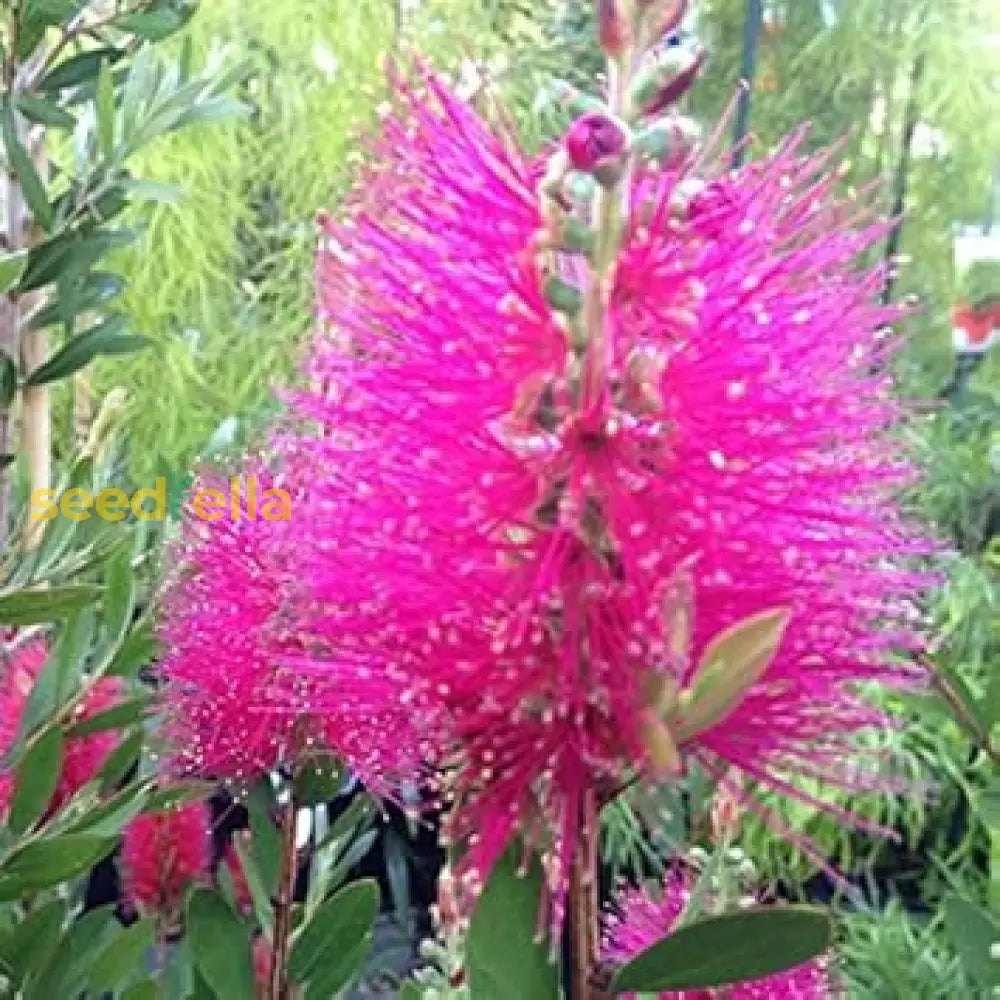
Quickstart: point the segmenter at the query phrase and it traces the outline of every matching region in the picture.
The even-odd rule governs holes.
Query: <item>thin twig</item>
[[[274,907],[274,922],[269,1000],[289,1000],[290,992],[287,964],[291,930],[291,915],[297,871],[296,842],[296,825],[297,813],[293,798],[283,809],[281,824],[281,850],[279,882]]]

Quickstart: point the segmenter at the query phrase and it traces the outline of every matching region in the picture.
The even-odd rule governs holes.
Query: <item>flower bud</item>
[[[553,309],[569,316],[576,316],[582,307],[583,295],[579,288],[554,275],[550,275],[545,281],[543,290],[546,300]]]
[[[697,76],[707,54],[703,48],[692,49],[686,46],[673,46],[651,57],[647,65],[638,75],[630,91],[631,105],[644,114],[655,114],[676,101],[690,88]]]
[[[620,174],[629,143],[629,135],[624,126],[606,114],[595,112],[581,116],[571,125],[565,140],[565,146],[571,165],[577,170],[591,174],[601,183],[607,185],[615,182]]]
[[[651,774],[658,780],[680,776],[683,772],[683,763],[673,735],[667,724],[651,709],[644,709],[640,715],[640,738],[646,750]]]
[[[669,168],[678,166],[690,154],[701,134],[698,124],[691,119],[683,116],[673,116],[655,121],[636,135],[633,145],[643,156],[656,161],[662,166]]]
[[[620,56],[628,46],[630,39],[630,34],[627,19],[624,13],[622,0],[597,0],[598,35],[601,46],[607,55],[613,58]]]

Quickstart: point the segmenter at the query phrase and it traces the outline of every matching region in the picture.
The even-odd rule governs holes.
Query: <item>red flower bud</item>
[[[628,46],[630,40],[627,20],[623,12],[621,0],[597,0],[598,37],[603,50],[611,57],[620,56]]]
[[[682,46],[672,46],[654,57],[647,68],[641,72],[633,85],[631,96],[634,105],[645,114],[655,114],[675,102],[691,87],[699,72],[707,52],[702,48],[693,49]]]
[[[571,165],[577,170],[594,175],[603,182],[614,180],[612,176],[620,165],[628,146],[629,138],[625,128],[607,115],[599,112],[591,112],[577,119],[570,127],[565,140],[565,146]]]

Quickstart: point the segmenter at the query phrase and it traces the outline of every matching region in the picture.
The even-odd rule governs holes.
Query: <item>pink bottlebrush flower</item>
[[[59,808],[96,776],[117,743],[119,735],[114,731],[106,731],[68,739],[65,744],[61,775],[50,809],[54,811]],[[124,685],[119,678],[104,678],[97,682],[77,707],[74,717],[74,721],[85,721],[111,708],[124,697]]]
[[[0,752],[7,752],[13,745],[19,731],[23,712],[30,694],[48,654],[46,643],[39,640],[17,650],[8,663],[0,666]],[[116,735],[112,732],[69,738],[65,742],[62,768],[58,784],[48,807],[48,812],[55,812],[86,784],[93,779],[115,745]],[[101,679],[76,707],[74,721],[86,720],[112,707],[122,696],[121,682],[116,679]],[[0,812],[6,811],[14,786],[15,776],[14,772],[2,772],[0,776]]]
[[[528,248],[543,225],[534,190],[546,168],[495,137],[473,111],[428,74],[416,87],[399,84],[398,111],[386,119],[373,162],[342,224],[327,220],[317,268],[321,327],[307,372],[313,388],[292,398],[295,429],[279,440],[287,461],[313,475],[309,521],[313,544],[297,564],[325,610],[314,623],[329,653],[301,656],[302,673],[319,678],[335,662],[372,677],[410,678],[413,711],[438,711],[447,794],[455,801],[447,832],[466,849],[456,874],[479,885],[516,834],[541,849],[547,866],[551,927],[561,922],[571,857],[597,800],[651,762],[643,733],[651,677],[685,686],[711,637],[766,609],[787,608],[791,615],[778,656],[730,715],[684,741],[682,756],[813,802],[795,774],[855,790],[884,786],[869,760],[852,767],[858,733],[885,720],[858,693],[868,681],[902,682],[914,676],[892,658],[915,643],[909,596],[928,581],[901,564],[929,547],[907,527],[890,497],[912,473],[886,431],[902,417],[884,367],[894,345],[876,334],[899,314],[874,304],[883,274],[856,268],[856,258],[885,234],[866,206],[837,203],[823,154],[807,157],[797,136],[769,158],[727,177],[724,196],[701,204],[700,221],[688,217],[692,170],[638,171],[631,194],[629,227],[613,276],[606,342],[579,367],[563,327],[543,301],[544,269]],[[692,563],[697,609],[690,659],[678,660],[661,598],[679,566]]]
[[[203,803],[189,803],[167,811],[141,814],[131,821],[124,831],[121,858],[121,873],[125,898],[146,910],[166,915],[175,913],[188,886],[207,878],[211,847],[211,813]]]
[[[12,749],[19,733],[23,712],[35,681],[46,659],[47,649],[44,641],[36,641],[20,647],[0,663],[0,755],[4,755]],[[15,772],[0,768],[0,816],[6,813],[15,784]]]
[[[164,693],[168,732],[180,770],[225,779],[251,779],[320,746],[342,756],[372,789],[388,794],[399,779],[415,774],[419,767],[415,732],[406,710],[399,703],[400,681],[355,670],[349,661],[328,661],[323,637],[313,626],[313,619],[324,614],[302,574],[304,562],[315,543],[300,491],[293,490],[288,479],[274,476],[263,465],[249,466],[244,481],[255,480],[259,498],[269,490],[283,489],[289,494],[290,520],[252,518],[247,496],[237,500],[236,519],[231,508],[212,521],[193,511],[185,522],[182,540],[172,554],[172,573],[166,588],[162,631],[166,652],[159,671],[167,683]],[[322,677],[300,671],[299,662],[305,657],[327,663]],[[216,484],[210,476],[196,485],[195,497]],[[229,483],[218,485],[229,498]]]
[[[688,878],[677,869],[668,873],[657,898],[642,890],[633,888],[623,891],[616,899],[612,910],[605,914],[602,959],[615,966],[623,965],[666,936],[684,911],[693,893]],[[824,959],[820,958],[799,965],[789,970],[762,979],[729,985],[712,989],[663,992],[658,995],[658,1000],[831,1000],[842,995],[833,985]],[[630,1000],[636,1000],[635,994],[624,994]]]

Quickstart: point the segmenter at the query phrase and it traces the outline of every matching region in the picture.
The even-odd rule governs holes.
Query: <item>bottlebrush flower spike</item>
[[[692,895],[692,888],[686,875],[676,868],[667,874],[657,898],[640,889],[631,888],[619,893],[611,910],[605,915],[602,958],[610,964],[617,966],[625,964],[666,936],[683,913]],[[657,1000],[835,1000],[843,995],[832,983],[825,959],[817,959],[763,979],[706,990],[671,991],[657,994]],[[628,1000],[636,1000],[636,994],[622,994]]]
[[[162,632],[167,652],[161,664],[168,734],[180,770],[221,779],[248,780],[307,755],[313,747],[323,747],[341,756],[374,791],[389,794],[397,783],[419,771],[418,739],[407,711],[399,705],[400,683],[386,675],[371,676],[344,657],[333,661],[317,621],[326,615],[300,574],[312,540],[302,492],[261,464],[249,466],[243,482],[255,481],[258,498],[277,488],[289,492],[291,519],[250,518],[249,488],[218,519],[205,520],[195,512],[185,521],[183,537],[171,554],[171,574],[165,589]],[[208,476],[196,484],[195,494],[215,486],[231,497],[231,487]],[[301,670],[303,662],[326,666],[321,675]]]
[[[166,811],[142,814],[131,821],[124,831],[121,858],[121,871],[124,895],[129,901],[143,909],[166,916],[176,916],[185,890],[191,884],[207,879],[211,852],[211,812],[203,803],[190,803]]]
[[[113,731],[104,731],[67,739],[64,748],[64,756],[60,780],[50,805],[51,810],[57,810],[83,787],[95,777],[117,744],[119,735]],[[125,688],[123,682],[117,678],[103,678],[96,683],[77,707],[74,717],[75,723],[85,721],[112,708],[124,698]]]
[[[36,641],[17,649],[5,663],[0,663],[0,753],[6,753],[12,748],[19,732],[23,713],[32,689],[46,661],[48,650],[45,641]],[[58,783],[47,812],[55,812],[94,777],[116,744],[116,737],[112,731],[67,738],[64,745],[62,769]],[[84,721],[108,709],[121,699],[123,690],[120,680],[107,678],[98,682],[78,705],[73,720]],[[0,815],[6,811],[14,787],[15,775],[13,771],[0,771]]]
[[[848,788],[882,787],[869,762],[849,771],[857,733],[884,720],[857,693],[863,682],[912,678],[890,656],[915,643],[908,597],[928,580],[901,564],[929,547],[904,524],[890,496],[912,473],[885,432],[902,416],[884,366],[894,346],[875,335],[899,314],[874,304],[882,273],[855,269],[855,258],[886,232],[865,207],[836,202],[824,155],[807,156],[797,135],[767,159],[725,178],[722,197],[702,198],[698,219],[690,215],[691,164],[672,170],[640,169],[633,180],[624,246],[611,273],[605,351],[594,393],[581,395],[579,346],[566,322],[546,306],[534,235],[546,226],[535,192],[547,166],[499,141],[470,109],[427,72],[415,85],[398,84],[397,102],[343,223],[326,220],[317,266],[320,326],[307,373],[315,390],[292,397],[294,429],[283,445],[318,481],[309,523],[318,541],[301,565],[328,610],[325,638],[360,670],[413,678],[407,700],[415,711],[441,711],[446,794],[455,802],[446,832],[465,849],[456,876],[475,889],[515,835],[542,850],[547,870],[551,929],[561,925],[569,866],[584,823],[584,805],[652,764],[642,734],[652,672],[687,688],[709,642],[726,629],[768,609],[788,609],[781,649],[726,714],[680,743],[681,756],[812,801],[787,775],[824,779]],[[688,659],[678,659],[660,601],[676,570],[689,562],[697,599]]]
[[[5,755],[12,749],[17,739],[25,706],[36,679],[46,659],[47,651],[44,641],[35,641],[22,646],[0,660],[0,755]],[[0,817],[6,814],[15,783],[15,772],[0,767]],[[0,638],[14,639],[15,635],[6,636],[0,631]]]

